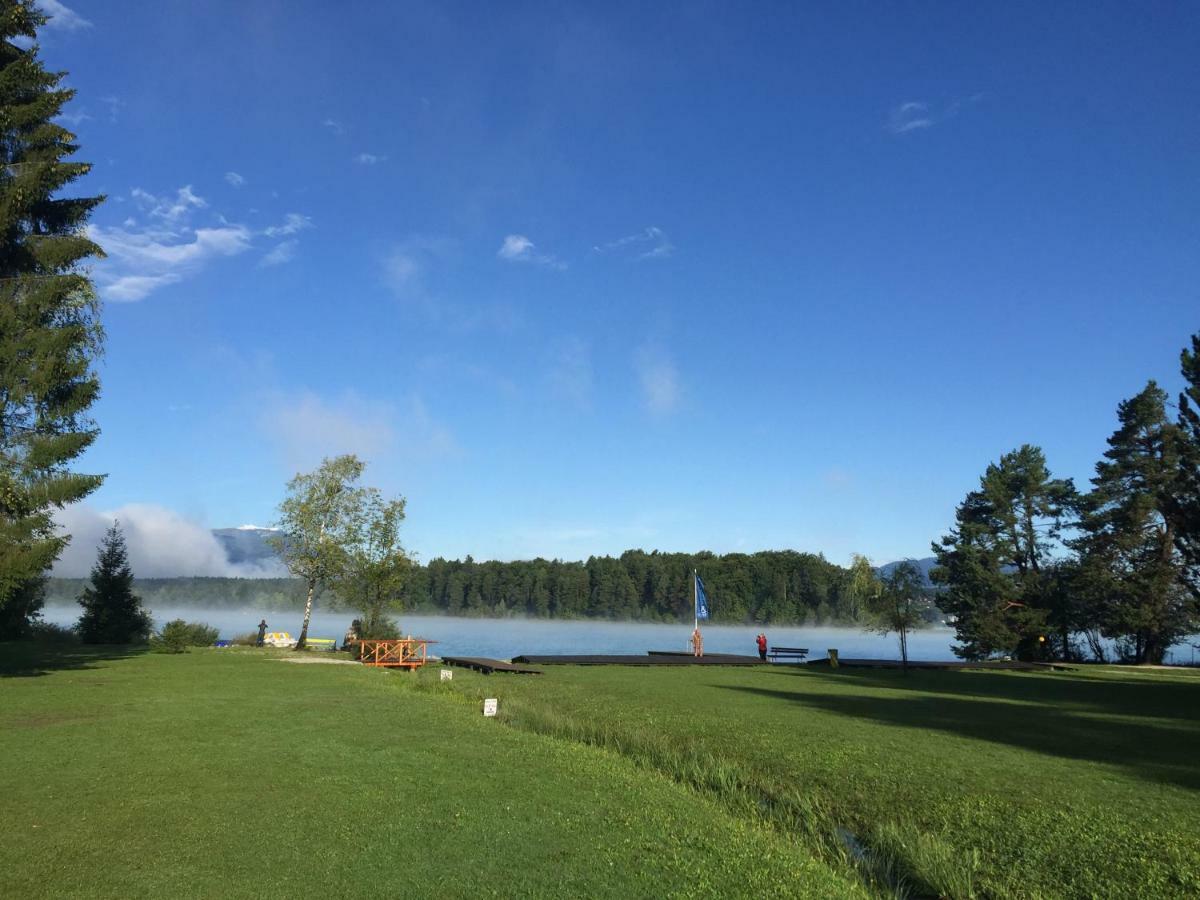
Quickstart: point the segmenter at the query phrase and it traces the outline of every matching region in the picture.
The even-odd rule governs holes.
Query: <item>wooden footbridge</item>
[[[421,667],[427,662],[427,645],[436,642],[418,638],[405,638],[403,639],[371,640],[357,640],[359,648],[359,660],[367,666],[380,667],[414,669]]]

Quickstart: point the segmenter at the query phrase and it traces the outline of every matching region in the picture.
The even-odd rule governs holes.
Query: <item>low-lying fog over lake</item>
[[[690,650],[691,623],[665,624],[579,620],[494,619],[401,615],[396,618],[405,633],[439,642],[429,649],[435,655],[472,655],[507,659],[519,654],[642,654],[649,650]],[[802,627],[797,626],[760,628],[745,626],[703,625],[705,651],[711,653],[756,654],[755,635],[763,629],[771,646],[806,647],[813,656],[823,657],[827,648],[837,648],[844,657],[900,658],[896,635],[883,636],[851,628]],[[254,632],[259,621],[265,618],[271,631],[286,631],[297,637],[302,626],[302,613],[298,611],[202,610],[194,608],[165,608],[152,610],[156,627],[174,618],[206,623],[219,629],[222,639]],[[916,631],[909,638],[910,658],[934,660],[954,659],[950,649],[954,635],[951,629],[941,628]],[[342,639],[354,615],[350,612],[314,611],[309,636]],[[78,608],[48,606],[43,612],[46,621],[69,626],[78,618]]]
[[[649,650],[689,651],[690,623],[666,624],[580,620],[495,619],[399,615],[397,620],[404,633],[438,642],[429,648],[432,655],[471,655],[505,659],[522,654],[642,654]],[[771,646],[808,648],[811,657],[820,658],[832,647],[848,658],[900,659],[896,634],[883,636],[851,627],[784,626],[761,628],[749,626],[703,625],[705,652],[755,655],[755,635],[764,630]],[[151,611],[157,626],[176,617],[217,627],[223,640],[256,631],[259,620],[266,619],[270,631],[286,631],[298,637],[302,623],[301,611],[210,610],[165,607]],[[939,627],[912,632],[908,638],[910,660],[953,660],[954,629]],[[355,613],[316,610],[312,615],[309,636],[338,639],[339,645]],[[44,620],[66,626],[73,625],[79,615],[78,607],[54,606],[43,609]],[[1189,663],[1194,650],[1185,642],[1174,647],[1166,662]]]

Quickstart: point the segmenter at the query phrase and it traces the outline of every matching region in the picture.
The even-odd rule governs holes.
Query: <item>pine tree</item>
[[[53,121],[74,92],[59,86],[65,74],[47,72],[38,58],[38,46],[20,47],[15,41],[34,38],[45,18],[29,0],[0,0],[0,622],[17,631],[40,606],[39,581],[70,538],[54,531],[52,512],[79,500],[99,486],[103,476],[77,474],[67,468],[93,441],[97,432],[87,413],[100,387],[91,366],[102,345],[98,300],[80,262],[103,253],[82,231],[87,217],[103,198],[62,198],[58,192],[90,170],[89,164],[65,161],[77,150],[74,135]]]
[[[1072,481],[1051,478],[1042,449],[1028,444],[1002,456],[998,464],[990,464],[980,480],[980,489],[970,492],[956,511],[956,529],[932,547],[939,561],[930,578],[947,586],[938,606],[954,615],[959,646],[954,651],[968,659],[981,659],[997,653],[1037,656],[1050,609],[1048,562],[1059,545],[1063,525],[1078,502]]]
[[[1083,534],[1077,545],[1082,553],[1084,575],[1099,599],[1101,625],[1106,635],[1124,641],[1134,662],[1161,664],[1168,648],[1195,626],[1194,583],[1190,581],[1187,567],[1176,543],[1183,524],[1178,501],[1182,488],[1183,435],[1180,428],[1166,416],[1166,393],[1152,380],[1142,392],[1118,406],[1119,427],[1112,435],[1102,461],[1097,464],[1093,492],[1087,497],[1080,525]]]
[[[1181,478],[1176,498],[1179,526],[1176,542],[1189,568],[1190,583],[1194,586],[1200,581],[1200,332],[1191,337],[1191,348],[1181,351],[1181,371],[1185,381],[1185,387],[1178,399],[1178,422],[1181,440]]]
[[[151,618],[142,606],[140,598],[133,593],[133,574],[128,562],[125,540],[116,521],[106,532],[99,549],[98,557],[90,575],[90,586],[85,588],[78,601],[84,611],[76,627],[84,643],[105,644],[125,644],[146,642],[151,628]]]

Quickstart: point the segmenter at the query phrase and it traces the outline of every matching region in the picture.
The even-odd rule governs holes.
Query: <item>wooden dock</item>
[[[531,674],[538,675],[542,674],[541,670],[520,667],[497,659],[473,657],[450,657],[444,656],[440,659],[445,665],[467,668],[489,675],[495,672],[504,672],[514,674]],[[513,662],[524,662],[524,660],[517,659]]]
[[[742,656],[731,654],[707,654],[702,657],[696,657],[689,653],[677,653],[669,651],[651,651],[644,655],[537,655],[527,654],[514,657],[513,663],[544,665],[575,665],[588,666],[599,665],[644,666],[754,666],[765,665],[755,656]]]
[[[935,670],[978,670],[1025,671],[1070,670],[1071,666],[1059,663],[1012,661],[920,661],[910,660],[907,665],[908,669]],[[839,657],[837,667],[842,668],[876,668],[899,669],[904,667],[901,660],[889,659],[856,659]],[[808,661],[807,667],[830,667],[830,661],[827,657]]]

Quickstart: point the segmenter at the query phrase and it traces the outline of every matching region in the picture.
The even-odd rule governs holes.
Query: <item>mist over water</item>
[[[509,659],[520,654],[643,654],[650,650],[690,651],[691,623],[667,624],[574,620],[459,618],[442,616],[399,615],[396,619],[404,633],[437,642],[430,647],[431,656],[460,655]],[[896,634],[884,636],[850,627],[815,627],[793,626],[770,627],[707,625],[703,626],[705,652],[756,655],[755,636],[763,629],[771,646],[808,648],[811,658],[823,658],[831,647],[847,658],[900,659]],[[215,626],[224,640],[257,631],[258,621],[266,619],[269,631],[286,631],[298,637],[303,621],[302,611],[210,610],[194,607],[164,607],[150,610],[157,626],[176,618]],[[950,649],[955,640],[953,629],[942,627],[917,630],[909,634],[909,659],[935,661],[957,659]],[[312,614],[309,637],[342,640],[355,613],[317,611]],[[78,620],[79,608],[74,606],[51,606],[42,611],[47,622],[70,626]],[[1197,656],[1190,643],[1200,643],[1200,636],[1192,636],[1169,650],[1166,662],[1187,665]]]
[[[433,655],[469,655],[508,659],[519,654],[643,654],[650,650],[690,651],[691,623],[669,624],[572,620],[490,619],[402,615],[396,618],[403,632],[438,642],[429,648]],[[828,648],[837,648],[843,656],[900,659],[896,635],[882,636],[851,628],[797,627],[773,627],[764,629],[771,646],[807,647],[813,657],[823,657]],[[165,607],[151,610],[156,627],[174,618],[206,623],[218,629],[222,639],[255,632],[259,621],[265,618],[269,631],[286,631],[298,637],[303,619],[301,611],[215,610]],[[703,629],[706,653],[756,654],[755,637],[761,628],[745,626],[706,625]],[[953,630],[941,628],[913,632],[909,637],[910,659],[952,660]],[[312,614],[309,636],[342,639],[355,613],[317,611]],[[42,612],[46,621],[69,626],[78,619],[78,607],[48,607]]]

